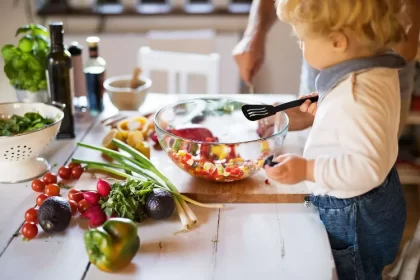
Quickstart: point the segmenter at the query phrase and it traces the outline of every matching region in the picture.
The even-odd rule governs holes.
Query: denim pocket
[[[338,279],[343,280],[350,279],[348,280],[353,280],[358,279],[356,276],[356,257],[355,246],[350,246],[345,249],[341,250],[336,250],[332,249],[332,251],[335,263],[336,269],[338,275]]]

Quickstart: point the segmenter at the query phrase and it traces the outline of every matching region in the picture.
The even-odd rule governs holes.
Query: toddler
[[[287,154],[274,159],[279,163],[272,167],[265,166],[266,174],[274,180],[286,184],[295,184],[305,180],[311,194],[308,198],[310,204],[318,208],[320,217],[327,230],[339,279],[364,279],[369,280],[382,279],[382,269],[393,262],[397,253],[406,221],[406,211],[405,202],[398,175],[394,166],[398,151],[398,132],[400,115],[400,92],[398,72],[406,63],[404,59],[390,50],[390,46],[405,40],[406,27],[402,20],[407,18],[404,14],[405,4],[398,0],[281,0],[276,2],[277,15],[284,21],[291,24],[298,39],[305,59],[312,67],[321,70],[315,82],[319,101],[312,104],[308,101],[301,106],[301,110],[315,115],[311,131],[306,144],[303,157]]]

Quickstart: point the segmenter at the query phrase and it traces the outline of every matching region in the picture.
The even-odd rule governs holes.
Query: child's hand
[[[302,112],[306,112],[315,116],[317,109],[317,102],[312,103],[310,100],[306,100],[300,107],[300,111]],[[313,94],[302,96],[299,99],[316,96],[318,95],[315,93],[311,93]]]
[[[268,177],[280,183],[285,184],[295,184],[300,182],[306,180],[307,174],[307,160],[299,156],[291,154],[285,154],[273,159],[273,161],[279,163],[272,167],[265,165],[265,170]]]

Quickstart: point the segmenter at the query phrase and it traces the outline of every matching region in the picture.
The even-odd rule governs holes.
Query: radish
[[[105,197],[109,195],[111,191],[111,187],[110,184],[106,181],[100,178],[99,177],[97,184],[97,191],[100,196]]]
[[[105,222],[107,218],[106,215],[99,205],[95,205],[91,207],[82,215],[85,218],[89,219],[89,227],[96,227],[101,225]]]
[[[100,196],[97,192],[91,191],[86,191],[88,192],[83,192],[83,196],[85,200],[86,200],[89,205],[94,205],[98,204],[99,200],[100,200]]]

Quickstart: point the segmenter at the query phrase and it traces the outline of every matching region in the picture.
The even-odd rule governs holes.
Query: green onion
[[[204,204],[191,199],[181,194],[172,182],[158,170],[148,158],[135,149],[121,141],[113,138],[112,143],[123,152],[116,151],[106,148],[82,143],[78,143],[77,146],[99,151],[119,163],[110,163],[96,162],[72,158],[72,162],[83,164],[85,164],[88,169],[94,169],[99,170],[125,178],[145,181],[152,180],[156,186],[167,190],[173,195],[176,208],[185,231],[191,229],[191,223],[193,224],[197,222],[197,217],[188,205],[186,201],[201,207],[212,208],[222,208],[224,204]]]

